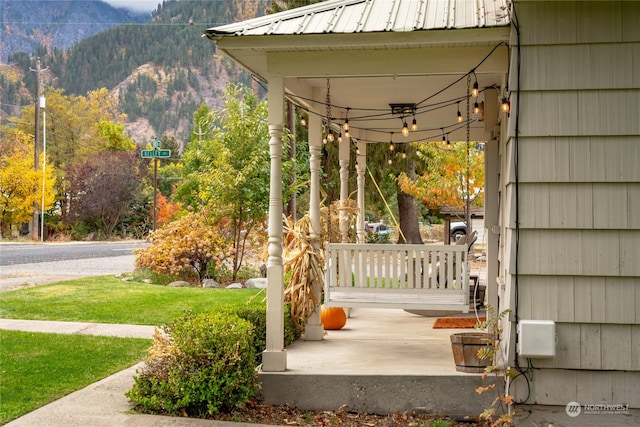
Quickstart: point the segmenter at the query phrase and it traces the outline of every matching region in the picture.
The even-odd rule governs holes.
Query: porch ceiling
[[[316,114],[326,116],[326,91],[328,78],[331,86],[331,117],[334,122],[342,123],[348,114],[352,137],[370,142],[388,143],[391,137],[395,143],[441,139],[444,132],[451,141],[466,141],[466,122],[457,123],[458,104],[463,117],[467,118],[467,75],[472,71],[470,85],[477,80],[480,90],[493,87],[499,90],[482,92],[476,101],[485,103],[485,122],[471,116],[469,123],[471,140],[483,141],[489,139],[498,114],[497,106],[507,79],[509,26],[484,27],[376,32],[278,34],[246,35],[246,25],[240,23],[231,28],[209,29],[205,34],[216,43],[218,48],[267,83],[272,76],[285,77],[285,90],[291,100]],[[416,119],[419,130],[405,138],[400,133],[403,121],[400,117],[392,115],[389,105],[393,103],[416,104]],[[405,118],[410,126],[414,117],[410,115]],[[476,99],[470,98],[471,110]]]

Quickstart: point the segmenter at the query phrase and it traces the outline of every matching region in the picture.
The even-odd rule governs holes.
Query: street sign
[[[141,157],[144,158],[169,158],[171,155],[171,150],[167,149],[155,149],[153,150],[142,150],[141,153]]]

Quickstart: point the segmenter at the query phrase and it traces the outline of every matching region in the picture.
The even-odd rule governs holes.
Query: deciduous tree
[[[135,152],[112,151],[100,153],[89,157],[84,161],[74,165],[67,170],[67,177],[70,183],[69,190],[70,208],[66,218],[66,222],[83,221],[94,221],[100,225],[106,237],[110,237],[122,215],[126,213],[132,204],[138,191],[142,188],[145,170],[141,165],[139,155]]]
[[[268,122],[266,102],[260,102],[254,92],[241,85],[229,85],[226,90],[224,109],[220,112],[200,109],[197,114],[199,123],[184,155],[185,168],[188,172],[186,186],[196,193],[199,200],[219,217],[231,218],[236,252],[233,261],[234,278],[242,265],[247,239],[254,228],[263,223],[268,213],[270,168]],[[283,176],[287,176],[287,165],[285,164]]]
[[[13,226],[29,221],[33,217],[34,202],[42,203],[43,179],[44,177],[44,210],[52,208],[55,199],[54,187],[55,183],[55,172],[52,166],[43,169],[44,155],[40,155],[40,170],[35,172],[33,153],[33,143],[30,136],[18,131],[8,133],[4,133],[0,145],[0,228],[3,235]]]

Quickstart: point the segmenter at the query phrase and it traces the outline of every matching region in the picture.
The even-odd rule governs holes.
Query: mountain
[[[40,47],[36,52],[46,72],[40,73],[45,85],[63,88],[68,95],[85,95],[89,91],[104,87],[117,97],[121,111],[127,114],[127,130],[140,145],[155,137],[174,136],[181,140],[188,140],[191,131],[193,112],[204,102],[211,108],[221,108],[223,89],[230,80],[256,86],[249,75],[234,63],[215,54],[215,45],[201,35],[208,27],[264,15],[269,0],[164,0],[145,22],[115,25],[82,39],[65,50]],[[28,71],[35,68],[35,59],[25,53],[15,53],[9,56],[10,66],[0,66],[0,85],[2,89],[2,106],[6,114],[16,115],[16,109],[9,105],[26,105],[34,100],[35,73]],[[75,3],[74,1],[32,3]],[[46,13],[39,11],[33,14],[45,17]]]
[[[125,9],[117,9],[104,2],[97,0],[72,0],[64,1],[22,0],[1,0],[0,5],[0,61],[5,64],[10,54],[21,52],[34,54],[39,47],[44,46],[49,51],[56,49],[64,50],[69,48],[76,42],[115,25],[131,22],[140,23],[147,21],[150,17],[150,13],[138,13]]]

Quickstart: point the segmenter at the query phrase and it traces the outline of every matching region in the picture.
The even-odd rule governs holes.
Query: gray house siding
[[[520,103],[512,106],[519,108],[518,173],[519,188],[518,315],[520,319],[554,320],[557,324],[557,353],[555,358],[533,360],[534,371],[530,401],[541,404],[590,403],[627,403],[640,408],[640,299],[640,24],[640,1],[565,1],[549,2],[516,0],[515,5],[520,31],[521,78],[518,83],[514,60],[511,66],[509,88],[520,91]],[[502,256],[505,285],[503,297],[515,308],[515,185],[516,179],[513,158],[515,118],[512,113],[503,147],[505,170],[503,220],[506,249]],[[521,382],[513,384],[518,397],[525,397],[528,391]],[[512,59],[518,54],[515,31],[512,37]],[[515,352],[511,334],[511,355]]]

